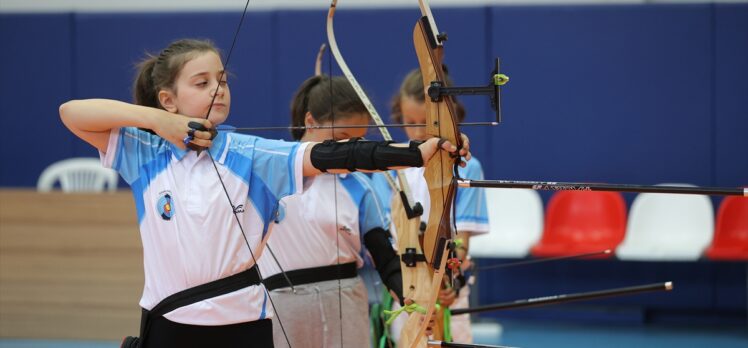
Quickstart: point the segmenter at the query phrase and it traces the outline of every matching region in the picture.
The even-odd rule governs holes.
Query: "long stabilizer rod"
[[[609,191],[622,192],[655,193],[690,194],[713,195],[748,196],[748,188],[726,188],[704,187],[670,186],[635,185],[625,184],[603,184],[559,182],[520,181],[498,180],[470,180],[458,179],[457,184],[461,187],[504,188],[518,188],[538,190],[561,191],[573,190],[584,191]]]
[[[612,254],[612,249],[606,249],[606,250],[563,256],[544,258],[534,259],[493,265],[476,267],[476,271],[483,271],[493,269],[504,268],[541,263],[565,260],[575,259],[596,256],[604,255],[608,255]]]
[[[471,344],[465,344],[439,341],[435,340],[429,340],[426,345],[430,348],[436,347],[451,348],[512,348],[514,347],[502,346],[491,345]]]
[[[607,297],[630,295],[649,292],[662,291],[669,291],[673,289],[673,282],[665,282],[646,285],[628,287],[588,292],[571,294],[565,294],[526,299],[519,300],[477,307],[451,310],[451,315],[457,315],[507,309],[525,308],[539,306],[564,303],[576,301],[589,300]]]

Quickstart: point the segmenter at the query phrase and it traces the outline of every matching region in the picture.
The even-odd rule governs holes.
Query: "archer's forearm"
[[[130,104],[114,100],[100,99],[90,99],[86,100],[72,100],[61,105],[59,111],[61,119],[67,128],[77,136],[103,152],[107,151],[109,134],[112,129],[124,127],[135,127],[153,129],[156,118],[165,111],[153,108]]]
[[[78,130],[92,132],[105,132],[114,128],[129,127],[152,128],[155,118],[166,111],[153,108],[131,104],[115,100],[101,99],[89,99],[85,100],[73,100],[65,103],[60,106],[59,110],[62,121],[66,126],[72,130]]]

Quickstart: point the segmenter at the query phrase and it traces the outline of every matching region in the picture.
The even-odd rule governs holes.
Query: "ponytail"
[[[320,84],[320,82],[327,79],[325,75],[316,75],[304,81],[295,94],[290,105],[291,117],[291,127],[305,127],[305,122],[306,114],[309,110],[308,106],[309,100],[309,95],[311,90]],[[291,134],[294,140],[300,140],[305,133],[305,129],[297,129],[291,128]]]
[[[150,55],[138,64],[138,74],[133,86],[133,95],[135,104],[157,108],[162,108],[158,99],[158,97],[152,77],[154,68],[156,63],[157,57]]]
[[[290,105],[292,126],[299,127],[305,126],[306,113],[309,112],[317,123],[322,123],[336,119],[344,119],[359,114],[368,114],[368,111],[349,82],[342,76],[331,77],[324,75],[316,75],[304,81],[295,94]],[[299,140],[305,135],[305,129],[292,129],[291,133],[294,140]]]

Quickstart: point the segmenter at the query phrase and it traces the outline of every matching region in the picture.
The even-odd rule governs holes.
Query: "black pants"
[[[170,321],[161,316],[153,319],[144,348],[202,348],[206,347],[215,348],[273,348],[272,324],[270,319],[220,326],[204,326],[183,324]]]

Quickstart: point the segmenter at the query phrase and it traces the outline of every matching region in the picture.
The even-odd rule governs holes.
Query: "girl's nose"
[[[219,83],[216,88],[213,88],[212,91],[211,95],[217,94],[218,95],[224,95],[225,91],[225,86],[224,86]]]

